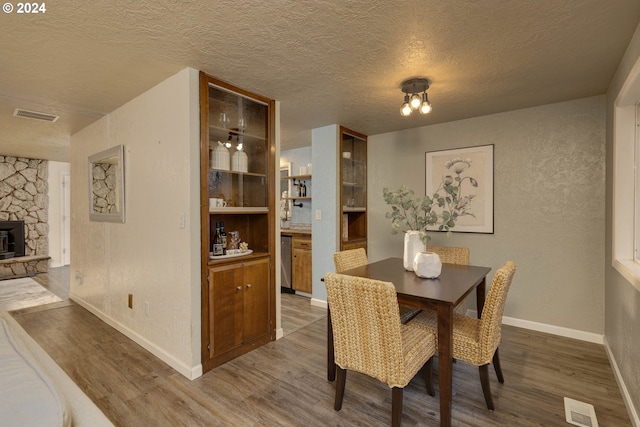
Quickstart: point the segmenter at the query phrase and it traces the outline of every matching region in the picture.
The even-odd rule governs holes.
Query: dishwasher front
[[[283,235],[281,238],[281,292],[290,293],[295,293],[295,291],[292,287],[292,283],[291,279],[292,273],[292,237]]]

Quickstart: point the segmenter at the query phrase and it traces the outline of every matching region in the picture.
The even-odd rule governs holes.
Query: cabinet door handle
[[[241,286],[237,286],[236,290],[237,288],[237,291],[242,291],[242,287]]]
[[[250,284],[248,284],[246,285],[247,289],[249,289],[253,286]]]

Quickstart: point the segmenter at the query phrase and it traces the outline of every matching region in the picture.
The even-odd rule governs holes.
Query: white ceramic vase
[[[414,258],[417,253],[425,251],[425,244],[421,240],[419,231],[412,230],[405,232],[404,240],[404,250],[403,265],[406,271],[413,271],[413,262]]]
[[[413,268],[414,272],[418,277],[425,278],[436,278],[440,276],[442,268],[442,263],[439,255],[433,252],[418,252],[415,256],[413,262]]]
[[[244,173],[248,172],[248,157],[245,152],[241,150],[237,150],[231,157],[231,171],[244,172]]]
[[[210,167],[214,169],[223,170],[227,171],[230,170],[230,155],[228,150],[226,146],[222,142],[218,141],[218,146],[211,150],[210,157]]]

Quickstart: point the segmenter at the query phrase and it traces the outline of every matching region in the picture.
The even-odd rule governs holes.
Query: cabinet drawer
[[[293,238],[292,243],[293,248],[296,249],[312,249],[312,242],[310,238]]]

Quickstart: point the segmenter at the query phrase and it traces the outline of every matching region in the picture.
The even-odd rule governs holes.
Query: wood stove
[[[25,256],[25,242],[24,221],[0,221],[0,259],[6,259]]]

